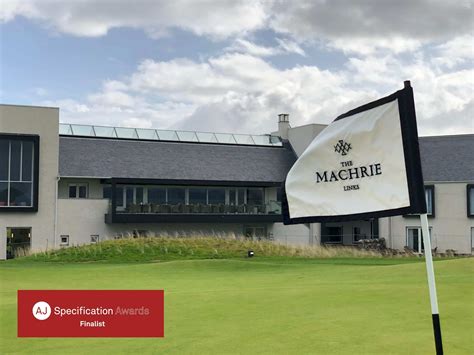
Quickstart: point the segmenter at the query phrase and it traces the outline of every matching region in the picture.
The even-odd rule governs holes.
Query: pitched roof
[[[105,178],[109,177],[147,179],[225,181],[254,182],[265,182],[279,183],[284,181],[287,173],[297,158],[291,148],[285,147],[274,147],[193,143],[166,142],[160,141],[144,141],[60,136],[59,161],[60,176],[89,177]]]
[[[420,137],[419,141],[422,166],[424,180],[428,182],[437,182],[474,181],[474,134],[467,134],[465,135],[459,135]]]
[[[169,142],[158,142],[61,136],[59,167],[61,176],[88,177],[106,178],[111,177],[145,179],[225,181],[256,182],[282,182],[296,159],[294,152],[289,147],[271,147]],[[420,150],[424,180],[428,182],[457,181],[474,181],[474,135],[453,135],[445,136],[420,137]]]

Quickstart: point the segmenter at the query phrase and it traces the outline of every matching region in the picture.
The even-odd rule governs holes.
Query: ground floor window
[[[421,227],[407,227],[406,246],[411,249],[415,252],[418,253],[422,253],[424,250],[424,245],[422,235],[422,231]],[[431,239],[432,233],[432,229],[430,226],[429,230],[430,234],[430,241]]]
[[[7,259],[15,258],[15,257],[27,255],[31,246],[31,227],[23,227],[19,228],[11,227],[7,227],[6,230],[7,239],[6,243],[7,243],[6,249],[7,253]]]
[[[91,235],[91,244],[95,244],[99,242],[99,235]]]
[[[353,241],[354,243],[360,240],[365,239],[366,239],[366,235],[361,233],[361,228],[359,227],[353,227]]]
[[[341,226],[327,226],[326,228],[325,235],[321,237],[323,237],[324,243],[333,244],[342,244],[343,242],[343,227]]]

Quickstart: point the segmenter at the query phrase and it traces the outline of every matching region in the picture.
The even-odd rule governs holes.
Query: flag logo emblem
[[[344,156],[352,149],[351,144],[346,142],[343,140],[339,140],[337,144],[334,147],[334,151],[337,153],[339,153]]]

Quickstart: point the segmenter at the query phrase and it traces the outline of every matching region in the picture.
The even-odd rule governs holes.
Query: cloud
[[[456,37],[447,42],[437,46],[434,51],[435,52],[433,60],[435,64],[452,68],[457,65],[468,64],[472,66],[474,59],[474,35],[473,33],[462,36]]]
[[[59,32],[79,36],[88,36],[93,37],[105,35],[110,29],[122,27],[137,28],[143,29],[152,37],[159,37],[167,34],[170,29],[177,28],[192,32],[198,35],[204,35],[216,38],[221,38],[256,30],[263,26],[266,20],[265,1],[214,1],[210,0],[190,1],[181,0],[167,1],[137,0],[131,2],[127,0],[79,0],[69,1],[47,0],[5,0],[0,8],[0,20],[5,22],[13,19],[17,16],[22,16],[39,22]]]
[[[261,133],[268,133],[276,128],[276,114],[289,112],[292,124],[327,123],[339,114],[358,105],[399,89],[404,79],[410,79],[415,89],[419,128],[421,134],[473,132],[473,58],[472,1],[451,2],[438,0],[365,1],[319,0],[285,1],[281,0],[197,1],[106,0],[102,1],[5,0],[0,9],[0,21],[7,22],[21,15],[54,31],[79,36],[103,36],[111,29],[124,27],[141,29],[153,38],[172,35],[175,28],[223,42],[221,52],[199,60],[176,58],[164,61],[148,58],[138,64],[135,71],[120,80],[109,80],[82,99],[62,99],[46,103],[61,106],[61,120],[74,122],[150,127]],[[316,64],[286,66],[282,69],[272,64],[273,56],[291,54],[305,56],[316,48],[321,51],[338,51],[345,55],[346,62],[337,69],[324,70]],[[274,38],[274,46],[258,44],[259,30]]]
[[[452,38],[472,32],[472,1],[420,0],[381,1],[309,0],[290,1],[276,0],[228,0],[218,1],[208,0],[192,1],[182,0],[166,1],[136,0],[132,2],[125,0],[78,0],[70,1],[48,0],[4,0],[0,9],[0,21],[10,21],[18,16],[26,17],[56,31],[77,36],[104,36],[110,29],[124,27],[141,29],[154,38],[168,35],[175,28],[216,39],[222,39],[231,37],[242,38],[247,34],[264,29],[284,34],[298,42],[315,40],[327,42],[330,47],[349,51],[358,51],[358,44],[364,53],[380,48],[397,51],[410,50],[422,43],[437,41],[444,42]],[[295,45],[284,41],[279,46],[289,52],[302,53]],[[239,43],[253,50],[253,56],[257,50],[266,51],[252,46],[247,43]]]
[[[291,54],[297,54],[302,56],[306,56],[305,52],[297,42],[290,40],[277,38],[275,39],[278,45],[273,47],[257,45],[257,44],[244,39],[238,38],[240,39],[235,40],[233,44],[225,49],[225,51],[232,52],[238,52],[248,54],[259,57],[266,57],[278,55]]]
[[[225,131],[245,133],[268,133],[276,128],[277,113],[289,112],[292,126],[310,123],[328,123],[338,115],[350,109],[401,88],[403,80],[410,79],[415,90],[419,129],[421,134],[462,133],[473,132],[473,101],[472,97],[474,70],[460,67],[439,66],[440,57],[425,57],[429,54],[420,50],[412,56],[402,57],[392,54],[348,57],[346,65],[338,70],[323,70],[314,65],[296,66],[286,69],[279,69],[263,58],[254,55],[239,53],[225,53],[200,61],[182,58],[163,61],[148,59],[139,64],[134,73],[120,81],[105,81],[100,90],[87,96],[85,102],[61,101],[61,119],[100,124],[105,124],[207,131]]]
[[[277,32],[293,34],[295,37],[308,39],[321,38],[332,40],[354,38],[364,39],[371,38],[379,39],[404,38],[419,40],[445,40],[472,31],[472,1],[460,1],[454,2],[439,0],[407,0],[393,1],[389,0],[373,1],[353,1],[335,0],[331,1],[317,0],[302,0],[292,2],[278,1],[272,9],[273,14],[269,25]],[[376,40],[373,45],[378,45]]]

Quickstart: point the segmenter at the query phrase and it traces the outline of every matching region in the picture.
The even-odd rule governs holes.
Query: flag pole
[[[436,350],[436,355],[442,355],[443,351],[441,331],[437,297],[435,280],[431,245],[428,222],[427,214],[425,213],[420,215],[420,217],[424,247],[425,260],[426,264],[428,282],[432,314],[432,318],[435,342]]]

